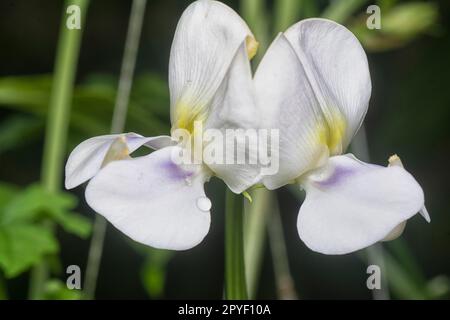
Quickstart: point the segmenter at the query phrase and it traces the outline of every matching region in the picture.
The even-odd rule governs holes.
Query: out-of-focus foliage
[[[31,76],[15,76],[0,78],[0,108],[5,108],[21,112],[22,116],[14,114],[0,123],[0,133],[5,133],[0,136],[0,152],[40,138],[43,134],[43,122],[46,118],[51,86],[51,77],[47,75],[35,75]],[[113,109],[116,89],[116,79],[108,75],[92,75],[74,89],[74,97],[70,123],[69,150],[87,137],[108,133]],[[143,74],[136,78],[131,95],[127,123],[127,129],[135,131],[148,136],[167,133],[169,129],[168,115],[169,105],[168,90],[166,82],[159,76],[154,74]]]
[[[72,212],[77,203],[76,197],[68,193],[60,193],[56,194],[48,192],[38,185],[32,185],[22,190],[12,185],[1,183],[0,188],[0,267],[8,278],[14,277],[25,271],[45,256],[57,253],[59,249],[59,244],[53,232],[38,222],[49,220],[55,221],[68,232],[84,238],[90,234],[91,225],[87,219],[80,215]]]
[[[25,115],[14,114],[4,120],[0,124],[0,154],[6,151],[23,146],[30,142],[35,140],[42,132],[44,127],[44,123],[43,119],[31,116]]]
[[[438,7],[436,3],[432,2],[406,2],[394,6],[390,5],[385,5],[380,7],[381,29],[368,29],[366,25],[368,14],[364,12],[351,22],[349,27],[355,34],[362,43],[365,48],[372,51],[384,51],[402,47],[409,42],[426,33],[430,34],[435,33],[438,29],[437,24],[439,16]]]
[[[389,286],[395,298],[406,299],[446,299],[450,298],[450,281],[448,277],[444,275],[439,275],[429,280],[424,277],[423,272],[408,248],[401,238],[389,244],[389,252],[385,250],[384,257],[386,266],[387,276],[389,280]]]
[[[145,261],[142,267],[141,272],[141,277],[143,285],[147,293],[151,298],[155,299],[160,298],[163,296],[166,279],[166,275],[167,265],[170,260],[174,255],[173,252],[168,250],[150,249],[146,248]]]
[[[57,279],[52,279],[47,281],[45,287],[44,298],[50,300],[78,300],[82,298],[81,291],[77,290],[71,290],[67,288],[66,284],[61,281]]]

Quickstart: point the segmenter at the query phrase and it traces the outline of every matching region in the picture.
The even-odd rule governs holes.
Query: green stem
[[[278,294],[278,298],[282,300],[291,300],[298,299],[298,296],[296,292],[295,285],[290,270],[287,251],[281,217],[279,209],[278,202],[274,199],[274,205],[272,209],[270,222],[268,226],[270,245],[272,256],[275,278]]]
[[[263,189],[257,189],[252,192],[253,202],[245,207],[245,224],[244,251],[246,264],[245,268],[248,290],[248,297],[251,299],[255,297],[260,272],[266,233],[266,221],[268,214],[267,208],[270,207],[270,199],[268,195],[270,191]],[[265,0],[240,0],[240,12],[249,25],[259,43],[259,48],[256,56],[252,61],[256,66],[266,51],[269,41],[269,25],[270,17],[265,7],[266,3]]]
[[[133,0],[127,34],[118,87],[111,127],[111,133],[119,133],[124,131],[129,99],[139,44],[146,4],[146,0]],[[102,253],[107,224],[105,219],[101,215],[96,215],[88,258],[84,288],[84,299],[90,299],[94,298]]]
[[[243,240],[243,199],[241,195],[236,195],[227,189],[226,198],[225,223],[225,253],[226,293],[226,299],[231,300],[238,300],[247,299],[247,292],[245,276],[245,270]]]
[[[244,239],[245,264],[248,293],[249,299],[254,299],[258,288],[258,284],[266,237],[266,223],[273,207],[273,192],[266,189],[255,189],[251,195],[253,200],[251,204],[246,202],[244,209],[245,213],[244,230],[245,230]]]
[[[245,251],[246,273],[249,297],[251,300],[255,297],[257,289],[265,243],[267,221],[272,214],[273,209],[278,207],[276,198],[274,192],[264,189],[257,189],[252,192],[253,203],[245,207]],[[268,45],[269,33],[269,16],[266,10],[265,1],[260,0],[241,1],[241,10],[244,17],[254,32],[257,39],[260,43],[259,54],[256,58],[260,58],[264,53]],[[301,14],[301,10],[305,0],[279,0],[274,2],[274,29],[276,32],[283,31],[297,20]],[[278,250],[279,246],[275,246],[274,250]]]
[[[79,51],[85,13],[87,9],[88,0],[72,0],[65,3],[63,17],[61,23],[52,89],[51,93],[46,131],[42,170],[42,183],[44,188],[51,192],[56,192],[61,189],[62,176],[64,159],[66,152],[66,145],[73,89],[76,70],[79,55]],[[42,299],[43,292],[46,280],[48,276],[48,269],[44,260],[32,270],[29,297],[32,299]],[[70,5],[77,5],[80,9],[81,29],[68,29],[66,26],[66,8]]]
[[[279,1],[275,1],[274,6],[274,12],[275,10],[274,19],[274,29],[276,35],[280,32],[283,32],[295,22],[299,17],[301,8],[304,4],[304,0],[283,0]]]

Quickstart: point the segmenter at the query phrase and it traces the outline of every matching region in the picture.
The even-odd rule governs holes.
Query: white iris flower
[[[147,138],[133,133],[117,135],[109,135],[91,138],[83,142],[72,151],[66,166],[66,188],[70,189],[90,179],[85,194],[87,203],[120,230],[134,240],[153,247],[178,250],[188,249],[200,243],[209,230],[211,201],[205,196],[204,183],[214,174],[225,181],[230,189],[236,193],[241,193],[259,180],[259,170],[256,166],[234,165],[177,165],[173,160],[173,155],[179,152],[181,147],[169,136]],[[194,122],[199,121],[205,129],[212,128],[222,130],[229,128],[253,128],[257,126],[252,79],[249,59],[256,53],[257,43],[245,22],[230,8],[217,1],[197,1],[190,5],[183,14],[178,24],[170,53],[169,74],[172,132],[176,129],[184,129],[194,135]],[[130,159],[130,154],[143,145],[155,149],[150,155]]]
[[[419,211],[429,221],[425,207],[423,191],[415,180],[403,167],[398,157],[390,158],[390,166],[384,167],[363,163],[350,154],[342,155],[360,126],[367,111],[371,90],[371,83],[366,55],[355,36],[343,26],[325,19],[308,19],[294,25],[275,39],[262,60],[253,80],[249,61],[256,53],[257,43],[247,25],[232,9],[216,1],[201,0],[193,3],[184,12],[177,27],[170,55],[169,74],[172,132],[183,128],[195,136],[194,123],[199,121],[205,129],[262,128],[279,130],[279,149],[277,153],[280,168],[276,174],[261,177],[258,166],[245,164],[233,165],[208,164],[180,165],[174,163],[172,155],[182,150],[173,137],[163,136],[146,138],[133,133],[95,137],[81,143],[70,155],[66,168],[66,188],[72,188],[88,180],[86,199],[89,205],[132,239],[154,247],[178,250],[188,249],[200,243],[209,230],[211,203],[204,193],[204,184],[213,174],[222,179],[234,193],[240,193],[260,181],[269,189],[275,189],[289,183],[298,183],[307,193],[300,210],[297,227],[301,238],[312,250],[327,254],[344,254],[366,247],[378,241],[392,239],[401,234],[406,221]],[[130,154],[143,145],[157,150],[147,156],[130,158]]]
[[[341,155],[346,149],[362,122],[367,110],[371,92],[371,80],[366,56],[359,42],[351,32],[339,24],[323,19],[307,19],[296,24],[277,37],[268,50],[258,68],[254,80],[256,91],[257,104],[263,117],[264,127],[280,129],[279,174],[264,177],[262,181],[268,189],[275,189],[289,183],[298,183],[306,192],[306,198],[299,211],[297,226],[300,237],[308,247],[315,251],[327,254],[343,254],[358,250],[384,239],[388,240],[400,235],[406,220],[420,211],[428,222],[429,217],[424,206],[424,194],[418,183],[403,167],[398,157],[391,157],[389,168],[365,163],[350,154]]]

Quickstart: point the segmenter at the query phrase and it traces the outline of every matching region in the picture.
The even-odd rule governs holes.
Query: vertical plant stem
[[[256,189],[253,194],[253,204],[246,206],[245,237],[245,250],[246,272],[249,296],[252,300],[256,294],[258,281],[260,272],[266,233],[267,220],[274,214],[273,210],[278,207],[277,201],[274,192],[264,189]],[[268,21],[270,21],[269,17],[265,9],[265,1],[261,0],[241,1],[241,10],[244,17],[254,32],[257,39],[260,43],[257,58],[261,58],[267,48],[270,34]],[[275,31],[280,31],[296,21],[300,13],[301,3],[305,0],[279,0],[274,3],[275,8],[274,25]],[[284,245],[283,235],[280,237],[273,237],[268,240],[273,241],[275,238]],[[286,258],[286,260],[280,263],[287,265],[287,257],[283,254],[279,255],[277,253],[276,257]],[[279,245],[274,245],[272,250],[278,250]],[[276,276],[277,279],[281,278]]]
[[[244,250],[246,274],[248,293],[249,299],[254,299],[258,288],[258,283],[263,255],[266,239],[266,222],[271,213],[273,201],[274,201],[273,192],[265,189],[255,189],[251,195],[253,200],[252,203],[245,202],[244,210],[245,214],[244,233]]]
[[[378,265],[381,270],[381,290],[372,290],[372,295],[375,300],[386,300],[390,299],[390,297],[388,285],[388,281],[385,268],[384,250],[381,243],[377,243],[365,249],[367,256],[367,263],[370,265]],[[363,161],[369,162],[370,158],[365,128],[363,124],[354,138],[351,147],[352,150],[357,157]]]
[[[280,32],[283,32],[292,24],[298,19],[301,9],[304,4],[304,0],[279,0],[274,3],[275,8],[274,23],[274,33],[277,34]]]
[[[245,274],[243,230],[243,196],[235,194],[228,189],[227,188],[226,197],[225,224],[225,265],[226,299],[231,300],[238,300],[247,299],[247,292]]]
[[[271,216],[270,223],[268,224],[270,245],[272,256],[272,261],[273,261],[275,277],[279,299],[286,300],[292,300],[298,298],[295,288],[294,282],[290,271],[287,250],[284,237],[282,222],[279,210],[278,204],[274,202],[274,205]]]
[[[132,85],[133,77],[144,16],[146,4],[146,0],[133,0],[131,10],[122,63],[118,87],[111,127],[111,133],[120,133],[124,130],[130,93]],[[107,223],[103,217],[97,214],[94,223],[93,234],[89,251],[84,288],[84,299],[94,299],[97,281],[101,260]]]
[[[63,8],[64,12],[60,27],[60,31],[56,56],[55,67],[49,107],[45,139],[44,151],[41,177],[43,186],[50,192],[56,192],[61,189],[62,173],[67,138],[73,88],[79,53],[80,44],[84,21],[85,14],[88,4],[88,0],[71,0],[66,2]],[[48,274],[48,269],[45,260],[33,268],[30,281],[29,298],[34,299],[41,299]],[[81,29],[68,29],[66,26],[66,8],[70,5],[77,5],[80,9]]]
[[[244,251],[246,266],[245,270],[248,289],[248,297],[252,300],[255,296],[260,272],[266,234],[266,223],[271,205],[270,191],[263,189],[257,189],[252,192],[253,202],[245,206],[244,241]],[[268,45],[269,39],[269,17],[265,9],[265,0],[240,0],[240,12],[249,25],[259,43],[257,55],[253,58],[253,62],[257,64],[263,55]]]

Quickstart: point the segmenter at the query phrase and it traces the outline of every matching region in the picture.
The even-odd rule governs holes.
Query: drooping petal
[[[200,243],[207,233],[210,225],[210,202],[204,191],[203,185],[207,177],[199,166],[193,167],[182,167],[175,164],[172,159],[173,154],[180,151],[178,146],[164,148],[142,157],[110,163],[99,172],[89,183],[86,190],[86,199],[89,205],[97,212],[102,215],[117,228],[135,241],[157,248],[180,250],[188,249]]]
[[[280,34],[272,44],[264,56],[256,72],[254,79],[257,103],[259,111],[256,115],[262,116],[261,123],[262,128],[279,130],[279,169],[277,174],[264,176],[263,183],[269,189],[275,189],[290,182],[309,170],[321,164],[328,156],[328,148],[323,142],[325,127],[322,113],[318,107],[319,103],[302,64],[295,51],[284,35]]]
[[[218,163],[208,161],[204,154],[203,159],[211,170],[226,183],[231,190],[236,193],[241,193],[259,180],[260,166],[258,162],[258,127],[260,123],[255,101],[251,70],[245,40],[239,48],[227,73],[212,102],[210,115],[205,124],[205,134],[210,130],[215,130],[221,135],[222,139],[215,138],[204,142],[206,150],[211,149],[222,150],[222,156]]]
[[[191,131],[194,120],[206,120],[208,109],[217,90],[222,82],[239,47],[245,39],[255,39],[248,27],[235,11],[218,1],[200,0],[193,3],[185,10],[178,24],[171,49],[169,67],[169,83],[171,102],[171,118],[173,127],[186,129]]]
[[[399,167],[384,167],[365,163],[358,160],[351,155],[331,157],[327,165],[314,171],[303,179],[302,185],[306,191],[306,198],[300,209],[297,224],[300,237],[308,247],[317,252],[328,254],[346,254],[364,248],[393,235],[396,228],[419,211],[425,201],[422,189],[413,177],[405,170]]]
[[[389,166],[397,166],[403,168],[404,168],[403,164],[400,158],[396,153],[389,158]],[[419,212],[424,219],[429,223],[431,222],[431,219],[427,209],[426,210],[425,203],[422,208],[421,208]]]
[[[327,125],[328,131],[326,140],[331,154],[336,155],[343,152],[360,126],[366,113],[371,93],[371,83],[366,54],[356,37],[347,29],[343,26],[330,20],[316,18],[303,20],[289,28],[284,34],[294,49],[303,67],[308,81],[318,102],[315,107],[321,110]],[[297,90],[304,90],[300,86]]]
[[[134,151],[143,145],[153,148],[160,148],[174,143],[169,136],[146,137],[133,133],[127,133],[125,134],[115,134],[99,136],[88,139],[79,144],[71,153],[67,161],[65,169],[65,185],[66,189],[71,189],[85,182],[93,177],[100,169],[104,163],[105,159],[110,151],[108,158],[108,162],[112,160],[126,159]],[[114,141],[117,141],[115,149],[111,150]]]

